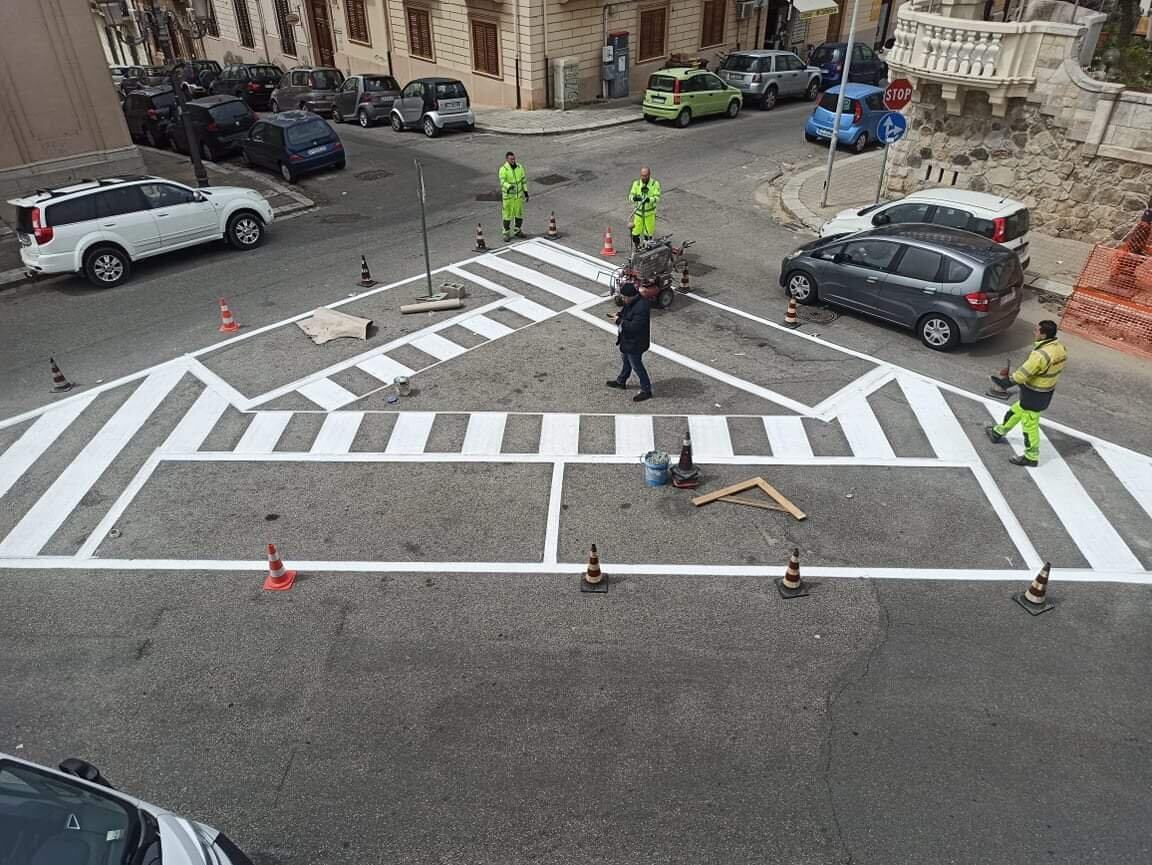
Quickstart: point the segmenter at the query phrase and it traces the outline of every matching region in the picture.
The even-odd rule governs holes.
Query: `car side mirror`
[[[880,213],[875,216],[873,220],[873,224],[878,226],[890,224],[891,219],[886,213]]]
[[[842,264],[847,262],[850,260],[848,255],[843,252],[837,252],[833,257],[833,262],[838,264]]]
[[[64,773],[103,786],[114,789],[110,783],[102,774],[97,767],[86,761],[78,758],[67,758],[59,764],[59,770]]]
[[[206,197],[200,191],[196,190],[197,191],[193,191],[192,197],[194,202],[202,202],[206,200]]]

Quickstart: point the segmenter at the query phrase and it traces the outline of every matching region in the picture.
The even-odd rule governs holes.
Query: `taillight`
[[[158,117],[158,112],[154,109],[148,109],[146,113],[147,117],[152,120],[156,120]]]
[[[34,237],[37,243],[41,245],[46,244],[52,240],[54,235],[53,228],[43,223],[43,215],[39,207],[32,209],[32,221]]]
[[[433,104],[434,110],[439,111],[440,109],[439,98],[435,99]]]
[[[219,132],[219,127],[217,123],[213,121],[207,124],[205,128],[207,132]]]
[[[673,100],[673,104],[681,104],[681,80],[674,80]]]
[[[971,293],[965,295],[965,300],[972,309],[978,312],[987,312],[989,308],[990,299],[988,295],[982,291]]]
[[[259,91],[261,89],[261,85],[255,82],[251,82],[247,85],[247,89],[251,92]]]
[[[333,143],[332,148],[333,151],[342,151],[343,147],[341,142],[337,141],[337,142]]]
[[[289,153],[289,160],[293,162],[301,161],[303,157],[298,154],[294,153]]]
[[[995,242],[1003,242],[1006,235],[1006,218],[1000,218],[993,219],[994,231],[992,238]]]
[[[863,121],[863,115],[862,104],[858,101],[854,103],[854,110],[853,114],[854,118],[854,122],[857,126]]]

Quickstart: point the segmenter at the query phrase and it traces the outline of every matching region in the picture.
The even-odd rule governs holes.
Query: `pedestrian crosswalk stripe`
[[[364,413],[357,411],[337,411],[327,415],[321,428],[310,450],[313,453],[348,453],[360,427]]]
[[[431,333],[413,339],[410,344],[419,350],[441,361],[448,360],[466,352],[465,348],[445,338],[438,333]]]
[[[899,386],[935,452],[941,459],[967,461],[977,459],[977,454],[970,440],[938,388],[926,380],[912,376],[899,375],[897,379]]]
[[[507,302],[506,307],[516,313],[535,322],[539,322],[553,317],[558,314],[549,309],[526,298],[520,297]]]
[[[633,456],[638,458],[655,448],[653,422],[652,417],[647,415],[615,415],[615,453],[619,456]]]
[[[422,454],[426,447],[427,442],[436,414],[432,412],[405,412],[398,414],[385,453],[392,454]]]
[[[271,453],[275,448],[294,413],[286,411],[265,411],[254,414],[250,423],[235,448],[236,453],[248,453],[252,454]]]
[[[688,421],[691,438],[694,458],[703,460],[733,456],[733,449],[726,418],[720,415],[714,416],[697,415],[689,417]]]
[[[762,420],[769,442],[772,455],[783,458],[812,458],[813,454],[801,417],[795,416],[764,416]]]
[[[587,280],[594,282],[603,282],[611,272],[612,268],[597,264],[539,243],[528,243],[515,248],[516,252],[521,253],[575,274]]]
[[[1152,460],[1135,455],[1130,452],[1109,445],[1097,445],[1096,450],[1115,475],[1147,514],[1152,518]]]
[[[297,388],[298,392],[316,404],[329,411],[337,409],[354,401],[359,397],[355,394],[328,378],[320,378]]]
[[[580,414],[543,414],[538,453],[555,456],[571,456],[579,453]]]
[[[513,329],[495,320],[483,315],[478,315],[460,322],[461,326],[474,333],[490,340],[498,339],[513,333]]]
[[[481,455],[496,455],[500,453],[508,414],[496,412],[477,412],[470,415],[462,450],[462,454]]]
[[[193,405],[176,426],[160,448],[162,452],[188,453],[198,451],[212,429],[223,415],[228,406],[227,398],[209,387],[203,391]]]
[[[597,295],[588,292],[535,270],[528,268],[499,256],[491,256],[478,263],[483,266],[553,294],[571,303],[577,304],[597,300]]]
[[[84,399],[72,400],[41,415],[21,436],[16,442],[0,455],[0,498],[6,493],[91,403],[97,394],[93,394]]]
[[[866,397],[861,393],[842,401],[836,414],[854,455],[860,457],[887,459],[894,458],[895,454]]]
[[[402,376],[407,377],[414,375],[415,371],[384,354],[380,354],[371,357],[359,363],[356,367],[383,382],[390,384],[398,377]]]

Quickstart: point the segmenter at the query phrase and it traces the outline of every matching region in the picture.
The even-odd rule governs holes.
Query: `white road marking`
[[[969,438],[939,389],[924,379],[898,374],[897,381],[909,405],[937,455],[943,459],[977,461],[979,457]]]
[[[358,399],[357,395],[328,378],[320,378],[298,387],[298,392],[313,402],[325,409],[331,411],[337,409]]]
[[[969,464],[970,469],[985,495],[1020,554],[1024,563],[1033,569],[1037,569],[1042,565],[1043,561],[1026,532],[989,471],[977,457],[977,462]]]
[[[860,392],[841,401],[838,409],[837,418],[854,454],[861,457],[890,458],[896,456],[866,397]]]
[[[894,376],[894,372],[891,366],[886,364],[877,367],[854,380],[813,407],[811,411],[812,415],[826,421],[835,418],[839,412],[841,404],[861,396],[867,396],[886,385]]]
[[[558,314],[549,309],[526,298],[519,297],[510,301],[506,304],[506,308],[534,322],[539,322],[551,318]]]
[[[569,414],[551,413],[542,415],[541,428],[538,451],[540,455],[557,456],[578,455],[579,448],[580,414]]]
[[[558,548],[565,463],[559,461],[554,463],[549,496],[544,547],[542,562],[546,564],[554,564],[558,562]]]
[[[652,416],[647,415],[615,415],[615,452],[617,456],[631,457],[636,460],[654,449],[654,433]]]
[[[378,354],[364,360],[355,366],[382,382],[390,384],[399,376],[410,377],[415,374],[415,371],[383,354]]]
[[[87,558],[94,555],[101,544],[146,483],[150,480],[156,468],[163,461],[163,455],[158,450],[147,460],[88,537],[77,553],[77,558]]]
[[[493,256],[477,263],[477,264],[504,274],[523,283],[534,286],[575,304],[596,299],[596,295],[544,274],[503,258]]]
[[[500,453],[507,419],[507,413],[491,412],[475,412],[470,415],[461,453],[473,455],[496,455]]]
[[[1141,570],[1142,566],[1046,436],[1041,431],[1041,457],[1037,468],[1005,467],[1032,478],[1078,548],[1095,570],[1125,571]],[[1021,428],[1017,426],[1007,437],[1018,455],[1023,453],[1024,445]],[[1001,406],[988,405],[989,413],[998,422],[1002,419]]]
[[[313,453],[345,453],[349,451],[363,420],[364,412],[354,411],[339,411],[328,414],[310,450]]]
[[[1124,449],[1098,444],[1095,449],[1115,475],[1148,515],[1152,518],[1152,459],[1135,455]]]
[[[0,544],[0,557],[36,556],[64,523],[75,508],[185,374],[181,366],[171,365],[159,369],[143,381],[29,510]]]
[[[228,407],[228,400],[212,388],[206,388],[160,447],[160,452],[195,452],[200,448],[206,438]]]
[[[255,413],[250,423],[233,451],[242,454],[265,454],[272,453],[294,413],[287,411],[265,411]]]
[[[804,426],[802,418],[797,416],[764,416],[762,420],[770,445],[772,456],[781,459],[813,459],[813,453]]]
[[[449,266],[448,271],[459,278],[471,282],[476,285],[494,292],[510,299],[522,296],[519,293],[492,281],[470,271],[464,270],[461,266]]]
[[[440,361],[448,360],[466,352],[465,348],[441,336],[437,333],[430,333],[411,340],[412,346]]]
[[[71,401],[42,414],[0,457],[0,497],[4,496],[16,482],[55,442],[63,432],[95,399],[96,394],[86,394],[84,399]]]
[[[401,454],[430,456],[423,453],[436,415],[434,412],[404,412],[397,415],[396,421],[384,454]]]
[[[472,332],[491,340],[495,340],[513,333],[513,329],[495,320],[483,315],[478,315],[471,318],[461,321],[460,325]]]
[[[733,456],[733,448],[726,418],[722,416],[693,415],[688,417],[688,421],[694,460],[707,460]]]
[[[516,252],[530,256],[546,263],[575,274],[592,282],[601,282],[612,272],[612,268],[596,262],[590,262],[554,248],[535,242],[530,242],[513,248]]]

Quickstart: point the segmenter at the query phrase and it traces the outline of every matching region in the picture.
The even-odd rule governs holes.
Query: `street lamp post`
[[[850,30],[845,50],[844,62],[829,146],[821,204],[822,208],[827,206],[832,172],[835,155],[838,144],[838,136],[845,98],[844,93],[849,80],[849,74],[855,42],[855,36],[859,10],[862,0],[853,0],[853,8],[850,25]]]

